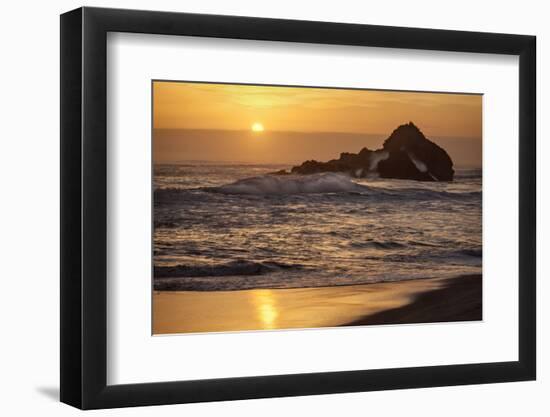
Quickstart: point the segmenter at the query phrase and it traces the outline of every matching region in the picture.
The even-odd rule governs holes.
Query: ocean
[[[335,172],[303,176],[268,174],[283,169],[289,169],[291,165],[190,162],[176,164],[157,164],[154,168],[154,289],[159,290],[205,291],[238,290],[260,288],[295,288],[332,286],[406,280],[418,278],[451,277],[467,274],[480,274],[482,267],[482,177],[480,169],[456,169],[454,182],[425,182],[371,178],[356,179]]]

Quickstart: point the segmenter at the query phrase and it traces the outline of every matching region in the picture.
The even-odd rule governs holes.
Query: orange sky
[[[240,130],[249,129],[254,122],[261,122],[266,130],[310,132],[319,131],[358,133],[378,133],[389,134],[397,126],[411,120],[420,127],[426,135],[481,138],[481,95],[446,94],[309,88],[233,85],[173,82],[154,82],[154,127],[174,129],[217,129]]]
[[[339,139],[323,140],[323,153],[318,150],[320,142],[315,140],[315,132],[338,132],[346,134],[379,136],[380,144],[399,125],[413,121],[430,140],[439,137],[466,138],[468,146],[460,152],[473,155],[477,162],[481,157],[482,115],[482,96],[478,95],[312,88],[154,81],[153,86],[153,124],[155,131],[154,149],[156,161],[204,159],[211,160],[235,159],[260,162],[290,160],[337,157],[340,152],[358,152],[364,145],[360,135],[346,142]],[[198,135],[197,130],[246,131],[238,137],[233,133],[210,135]],[[251,125],[260,123],[266,130],[261,133],[251,133]],[[304,135],[284,136],[279,132],[298,132]],[[186,129],[190,131],[174,134],[173,129]]]

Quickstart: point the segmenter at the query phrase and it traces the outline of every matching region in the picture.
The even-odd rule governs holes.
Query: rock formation
[[[427,139],[419,129],[411,121],[409,124],[403,125],[398,127],[383,144],[383,149],[389,153],[389,157],[378,164],[378,171],[381,177],[388,178],[400,178],[421,180],[428,181],[452,181],[454,176],[453,163],[446,151],[433,142]]]
[[[423,181],[452,181],[454,175],[453,162],[445,150],[426,138],[420,130],[410,121],[409,123],[397,127],[385,141],[381,150],[371,150],[364,148],[358,153],[342,153],[339,158],[324,162],[309,160],[291,169],[291,173],[304,175],[325,172],[343,172],[355,177],[364,177],[370,174],[377,174],[383,178],[409,179]],[[277,171],[277,175],[289,174],[285,171]]]

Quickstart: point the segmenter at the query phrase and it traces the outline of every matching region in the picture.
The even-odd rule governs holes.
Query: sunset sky
[[[242,161],[273,162],[297,161],[304,159],[334,157],[345,151],[356,152],[363,146],[378,146],[399,125],[413,121],[428,138],[454,138],[454,146],[460,147],[459,137],[464,139],[465,155],[470,151],[472,161],[481,160],[482,114],[482,95],[477,95],[311,88],[258,86],[156,81],[153,85],[153,102],[154,150],[156,162],[199,159],[216,160],[231,160],[237,157]],[[215,130],[234,131],[216,135],[202,130]],[[338,132],[343,135],[333,135],[334,141],[326,137],[328,132]],[[317,137],[323,143],[315,142],[315,132],[326,133]],[[188,132],[173,132],[181,129],[192,130]],[[285,136],[281,132],[294,132]],[[365,138],[362,146],[361,135]]]

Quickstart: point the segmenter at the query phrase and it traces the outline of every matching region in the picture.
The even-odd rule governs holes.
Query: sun
[[[259,122],[255,122],[251,125],[251,129],[252,131],[257,133],[262,132],[265,130],[263,124]]]

